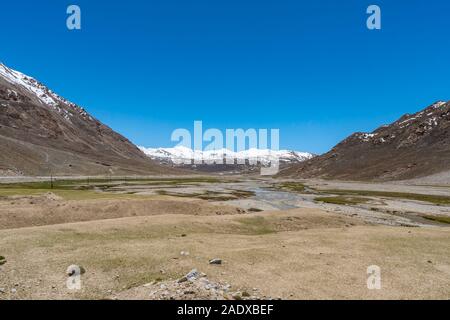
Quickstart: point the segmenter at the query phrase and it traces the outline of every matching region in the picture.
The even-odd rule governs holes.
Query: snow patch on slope
[[[13,84],[19,85],[32,93],[39,98],[40,101],[46,105],[55,106],[59,103],[66,103],[65,100],[54,93],[42,84],[33,78],[29,77],[22,73],[11,69],[0,63],[0,75],[7,81]]]

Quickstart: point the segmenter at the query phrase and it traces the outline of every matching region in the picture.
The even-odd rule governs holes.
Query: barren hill
[[[404,115],[400,119],[389,125],[382,126],[371,133],[358,132],[353,134],[341,142],[325,154],[300,164],[296,164],[282,171],[280,175],[287,177],[300,177],[309,178],[314,177],[353,180],[398,180],[422,177],[450,171],[450,103],[440,101],[417,113]]]

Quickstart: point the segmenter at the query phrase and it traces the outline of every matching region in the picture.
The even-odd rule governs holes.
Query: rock
[[[13,288],[12,290],[11,288],[11,293],[14,294],[17,292],[17,289]]]
[[[240,292],[235,292],[237,293],[232,294],[232,298],[235,300],[242,300],[242,296],[241,296]]]
[[[184,276],[181,278],[176,282],[181,283],[188,281],[189,280],[185,277],[187,276]]]
[[[198,271],[196,270],[198,269],[194,269],[190,271],[186,276],[187,279],[189,280],[193,280],[197,279],[200,275]]]
[[[189,273],[184,276],[177,281],[178,283],[182,283],[188,281],[194,281],[200,277],[202,275],[196,270],[198,269],[192,269]]]
[[[5,293],[5,289],[4,288],[0,288],[0,294],[1,294]]]
[[[249,294],[248,292],[240,291],[227,291],[232,287],[228,284],[223,282],[217,282],[211,281],[202,273],[193,268],[191,271],[181,278],[177,280],[168,280],[158,284],[154,283],[149,286],[147,290],[149,291],[149,298],[153,300],[182,300],[186,299],[219,300],[228,300],[232,299],[237,300],[246,300],[255,299],[256,294]]]
[[[222,260],[217,258],[213,259],[212,258],[209,262],[209,264],[213,264],[218,265],[222,264]]]
[[[184,256],[188,256],[190,253],[187,251],[182,251],[181,250],[180,255]]]

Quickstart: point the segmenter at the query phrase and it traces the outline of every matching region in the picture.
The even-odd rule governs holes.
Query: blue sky
[[[354,131],[370,131],[408,112],[412,113],[436,101],[450,99],[450,1],[420,0],[372,1],[356,0],[274,1],[224,0],[96,1],[74,0],[70,2],[49,0],[31,1],[2,1],[0,25],[0,60],[11,67],[38,78],[59,94],[83,106],[92,114],[140,146],[171,146],[170,133],[177,128],[192,128],[194,120],[202,120],[205,128],[280,128],[280,147],[323,153]],[[78,4],[82,11],[82,31],[69,31],[66,27],[66,9],[69,4]],[[371,31],[366,28],[366,8],[371,4],[380,5],[382,12],[382,31]]]

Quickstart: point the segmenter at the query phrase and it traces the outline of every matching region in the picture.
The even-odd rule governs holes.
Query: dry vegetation
[[[450,295],[450,232],[448,228],[409,228],[369,225],[361,220],[315,209],[295,209],[283,211],[270,211],[244,210],[187,197],[149,196],[103,192],[90,188],[55,188],[51,191],[41,186],[34,188],[9,185],[1,190],[0,209],[0,279],[0,299],[80,299],[150,299],[150,289],[173,283],[194,268],[207,274],[209,281],[216,283],[229,283],[235,291],[257,293],[258,297],[280,297],[284,299],[394,299],[448,299]],[[82,276],[82,291],[71,291],[66,288],[66,269],[71,264],[81,265],[86,271]],[[382,290],[368,290],[366,286],[366,268],[374,263],[382,269]],[[191,293],[186,298],[212,298],[217,296],[205,291],[201,294]],[[208,260],[219,257],[224,262],[220,265],[209,265]],[[224,293],[221,298],[233,299],[232,295]]]

